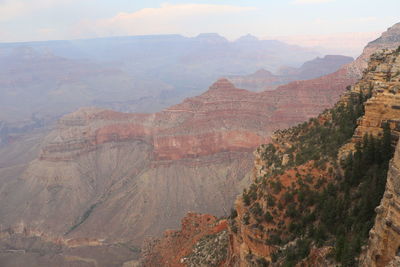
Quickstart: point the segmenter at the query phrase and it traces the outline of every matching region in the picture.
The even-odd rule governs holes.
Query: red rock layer
[[[181,267],[186,266],[181,259],[191,253],[194,245],[203,237],[219,233],[222,231],[227,230],[227,221],[225,220],[218,221],[216,217],[210,215],[204,214],[188,213],[187,216],[182,219],[181,226],[181,230],[176,231],[170,230],[166,231],[161,239],[149,242],[147,248],[145,248],[143,253],[144,257],[143,262],[143,266],[150,267],[166,266],[171,267]]]
[[[379,39],[369,44],[362,55],[353,63],[342,68],[335,73],[311,80],[294,82],[280,87],[274,91],[257,93],[251,93],[236,89],[231,91],[226,81],[221,81],[215,85],[221,85],[221,90],[216,90],[219,86],[213,86],[208,92],[196,99],[186,101],[179,107],[197,107],[201,106],[197,100],[201,99],[205,100],[211,96],[221,109],[216,116],[224,114],[224,122],[229,120],[232,125],[236,125],[234,120],[230,120],[229,112],[221,112],[222,106],[226,107],[228,102],[231,106],[241,107],[241,113],[237,119],[244,128],[252,126],[253,131],[258,133],[263,128],[269,130],[273,128],[284,128],[311,116],[316,116],[324,109],[329,107],[339,99],[339,95],[343,93],[348,85],[352,84],[361,76],[362,70],[367,66],[367,59],[376,50],[387,47],[397,47],[400,43],[400,39],[392,36],[399,36],[400,23],[393,27]],[[270,256],[270,247],[261,242],[257,242],[258,232],[253,229],[247,229],[241,222],[239,229],[242,234],[241,238],[236,238],[231,231],[229,262],[226,266],[246,266],[243,259],[249,251],[260,256]],[[311,256],[302,263],[308,266],[325,266],[325,259],[328,251],[323,249],[311,251]],[[187,247],[179,244],[179,240],[164,237],[161,242],[173,242],[169,244],[174,247],[174,251],[169,251],[169,258],[180,254]],[[295,178],[293,173],[282,180],[283,185],[288,187]],[[235,204],[239,215],[238,223],[243,214],[240,197]],[[326,173],[314,173],[315,177],[328,177]],[[252,120],[241,120],[246,112]],[[246,109],[242,109],[243,103],[247,103]],[[251,124],[252,121],[257,123],[258,127]],[[205,113],[197,113],[200,118]],[[226,94],[220,99],[222,92]],[[213,105],[209,102],[205,102],[209,106]],[[268,131],[265,136],[271,135]],[[235,101],[234,95],[238,96]],[[206,122],[212,124],[211,120]],[[253,108],[257,105],[257,109]]]
[[[138,140],[148,143],[154,148],[153,155],[156,160],[174,160],[204,156],[226,151],[253,151],[259,144],[267,142],[270,134],[277,129],[290,126],[303,121],[317,114],[334,103],[347,85],[351,84],[355,80],[346,76],[345,70],[341,70],[333,74],[313,80],[296,82],[283,86],[274,91],[255,93],[235,88],[228,80],[222,79],[217,82],[205,93],[197,97],[187,99],[182,103],[156,114],[128,114],[96,109],[82,109],[65,117],[60,120],[58,129],[50,135],[41,155],[41,159],[55,161],[72,159],[76,156],[86,152],[93,151],[99,145],[110,142],[120,142],[132,140]]]

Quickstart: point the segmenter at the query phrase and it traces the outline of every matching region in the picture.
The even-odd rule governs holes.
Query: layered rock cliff
[[[362,54],[357,59],[354,63],[345,66],[349,73],[358,77],[361,77],[362,72],[367,66],[370,56],[374,53],[379,50],[386,49],[396,49],[400,44],[400,23],[397,23],[391,27],[386,31],[377,39],[369,43],[364,49]]]
[[[332,205],[327,199],[330,194],[339,202],[343,201],[355,209],[367,209],[363,200],[351,201],[340,198],[343,188],[349,188],[346,194],[353,195],[356,199],[360,198],[359,194],[369,194],[363,189],[358,193],[359,188],[374,188],[374,194],[367,197],[376,201],[382,197],[380,189],[386,177],[376,176],[375,180],[368,180],[368,173],[363,174],[351,169],[360,164],[372,164],[386,164],[384,158],[389,155],[390,145],[397,142],[400,132],[400,112],[398,105],[400,101],[398,88],[400,84],[400,58],[399,51],[385,51],[372,55],[370,63],[361,80],[344,95],[334,109],[324,113],[314,120],[286,131],[281,131],[275,134],[270,145],[261,147],[257,150],[255,168],[254,183],[236,202],[237,217],[231,222],[231,265],[246,266],[264,261],[280,264],[299,261],[302,257],[313,257],[311,251],[318,255],[322,253],[324,261],[313,262],[314,266],[325,266],[338,261],[348,267],[357,262],[340,250],[346,242],[359,243],[358,247],[346,247],[355,254],[363,242],[363,235],[349,239],[353,241],[342,241],[341,226],[335,218],[353,216],[365,221],[366,226],[371,223],[373,203],[368,204],[370,208],[363,215],[351,213],[339,215],[333,211],[343,204]],[[390,261],[397,252],[398,244],[397,236],[388,231],[396,232],[396,214],[389,220],[386,209],[378,206],[377,212],[383,214],[378,216],[375,228],[371,233],[372,251],[369,257],[378,262],[377,266],[385,266],[389,261],[387,255],[391,255]],[[354,133],[350,142],[339,144],[347,139],[341,139],[340,134],[351,133],[351,127],[342,127],[343,120],[351,120],[360,111],[359,103],[365,107],[364,115],[357,120],[357,128],[353,129]],[[393,163],[388,178],[389,192],[395,170]],[[357,224],[346,222],[354,225],[346,237],[354,235]],[[371,149],[384,155],[370,157]],[[335,230],[326,230],[324,225],[328,222]],[[307,201],[323,201],[315,206]],[[391,141],[375,141],[374,137]],[[358,183],[357,181],[361,181],[358,188],[350,189]],[[312,200],[308,199],[313,193],[317,197]],[[308,229],[310,224],[314,224],[315,230]],[[327,259],[329,253],[337,258]],[[387,167],[379,165],[383,173]],[[302,247],[307,247],[306,251],[297,251]],[[349,152],[352,156],[349,163],[347,159]],[[384,195],[394,197],[391,191]],[[360,229],[365,235],[367,229]],[[393,239],[392,243],[388,242],[388,238]],[[328,243],[336,245],[330,248]],[[391,131],[385,132],[386,126]],[[382,205],[386,204],[385,197]],[[334,137],[327,137],[322,135],[329,135]]]
[[[370,267],[393,266],[399,266],[400,258],[399,247],[400,249],[400,190],[400,143],[399,141],[395,155],[395,156],[390,163],[385,192],[380,204],[375,210],[377,215],[373,229],[370,232],[370,237],[365,258],[363,259],[362,266]]]
[[[399,166],[400,141],[397,148],[394,158],[390,162],[385,192],[380,204],[375,210],[377,215],[373,229],[370,232],[370,236],[368,246],[365,257],[362,262],[362,266],[397,266],[396,264],[399,260],[400,236],[400,226],[399,182],[400,177]],[[369,114],[370,120],[362,120],[354,137],[359,137],[365,132],[371,132],[375,134],[379,134],[379,128],[376,127],[382,119],[386,119],[393,130],[394,140],[399,140],[400,130],[400,96],[399,98],[400,80],[399,57],[395,58],[390,56],[389,52],[386,52],[389,62],[385,65],[376,67],[382,71],[382,77],[380,80],[384,79],[388,80],[387,87],[383,86],[382,93],[379,98],[372,99],[366,107],[366,114]],[[378,57],[384,57],[385,53],[375,56]],[[379,83],[378,79],[375,83]]]
[[[210,215],[190,213],[182,219],[182,223],[181,230],[177,231],[166,231],[161,239],[157,239],[148,241],[144,248],[142,253],[143,257],[141,265],[150,267],[154,266],[221,266],[225,263],[227,256],[227,245],[228,241],[227,224],[227,220],[219,220],[215,217]]]
[[[240,190],[249,183],[253,161],[252,151],[260,144],[268,142],[270,134],[277,129],[296,124],[318,114],[322,110],[330,106],[341,90],[339,86],[325,87],[322,83],[315,87],[301,88],[286,87],[270,92],[255,93],[235,88],[231,83],[223,79],[214,84],[206,93],[186,100],[180,104],[155,114],[128,114],[93,108],[82,109],[60,119],[57,127],[42,141],[41,150],[37,158],[29,162],[21,161],[0,170],[0,214],[2,229],[24,229],[25,238],[31,238],[30,233],[41,233],[51,240],[62,237],[66,239],[89,238],[96,240],[105,246],[113,246],[120,243],[138,247],[147,236],[157,236],[167,228],[175,228],[179,219],[189,211],[212,213],[219,216],[226,215]],[[346,80],[342,80],[342,88],[348,85]]]
[[[178,220],[189,210],[223,215],[229,210],[238,192],[248,183],[252,165],[252,152],[259,144],[267,142],[269,136],[274,130],[301,122],[330,106],[334,93],[329,88],[317,90],[319,94],[326,96],[317,100],[315,88],[298,89],[286,88],[272,92],[254,93],[236,88],[226,80],[220,80],[201,96],[186,100],[182,103],[157,114],[127,114],[92,108],[80,110],[64,117],[59,122],[57,128],[44,139],[40,156],[25,167],[3,169],[1,175],[3,181],[0,196],[2,203],[9,203],[0,207],[1,224],[5,227],[21,224],[28,229],[46,232],[53,236],[82,237],[87,236],[116,241],[132,240],[139,245],[145,236],[158,234],[166,228],[175,227]]]
[[[286,259],[285,255],[292,255],[289,263],[295,260],[311,266],[327,266],[335,261],[353,264],[355,260],[354,256],[360,248],[358,240],[364,240],[369,228],[360,229],[360,238],[349,234],[349,239],[335,244],[336,235],[342,241],[342,232],[336,233],[319,226],[328,221],[324,218],[329,217],[323,210],[329,212],[333,203],[322,201],[323,209],[316,213],[315,201],[318,197],[330,199],[326,195],[334,188],[347,185],[347,180],[357,179],[344,170],[353,166],[341,167],[342,162],[337,157],[345,159],[349,154],[367,153],[365,148],[357,148],[357,143],[368,133],[380,140],[388,135],[385,124],[391,128],[391,140],[395,143],[398,133],[396,118],[398,114],[396,109],[397,93],[397,56],[393,51],[375,54],[362,80],[343,96],[335,108],[306,123],[286,131],[278,131],[272,138],[272,144],[263,146],[257,149],[253,176],[254,182],[236,202],[236,208],[230,216],[230,241],[227,266],[263,266],[269,262],[281,267]],[[356,79],[361,72],[353,70],[365,66],[363,55],[356,62],[343,68],[335,73],[315,80],[295,82],[281,87],[274,92],[265,92],[259,95],[275,95],[277,100],[281,96],[282,106],[287,100],[296,103],[296,97],[300,101],[312,91],[320,101],[336,100],[346,86],[347,82]],[[365,209],[368,216],[363,219],[371,226],[374,206]],[[317,241],[296,239],[299,230],[301,235],[313,232],[311,240],[317,237]],[[339,206],[344,213],[336,216],[350,217],[351,211]],[[378,191],[382,190],[382,184],[386,177],[379,176]],[[303,227],[313,224],[306,220],[317,220],[315,227],[308,229]],[[397,42],[380,38],[380,42],[392,45]],[[356,130],[358,116],[363,115],[365,100],[365,116],[358,121],[359,125]],[[349,185],[355,193],[358,192],[353,182]],[[378,193],[370,193],[375,196],[373,201],[380,200]],[[384,169],[384,163],[378,156],[379,165]],[[344,243],[349,254],[339,247]],[[347,221],[356,228],[362,226]],[[373,45],[369,45],[366,53],[370,52]],[[298,223],[293,221],[296,216],[300,217]],[[285,92],[292,92],[293,96],[287,96]],[[352,178],[341,178],[344,174]],[[364,185],[359,188],[367,191]],[[288,104],[285,110],[290,111]],[[298,204],[304,201],[309,204]],[[299,214],[307,214],[307,218]],[[348,242],[352,242],[350,250]],[[337,229],[343,229],[339,224]],[[326,240],[330,245],[324,244]],[[340,183],[335,183],[338,178]]]

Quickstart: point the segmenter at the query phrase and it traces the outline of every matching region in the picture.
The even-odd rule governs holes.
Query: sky
[[[216,32],[232,40],[249,33],[263,39],[281,39],[289,42],[307,45],[328,45],[337,36],[346,36],[356,42],[361,42],[373,38],[392,25],[400,21],[400,0],[213,0],[182,1],[176,0],[162,1],[154,0],[0,0],[0,42],[52,40],[131,35],[164,34],[181,34],[187,36],[194,36],[206,32]]]

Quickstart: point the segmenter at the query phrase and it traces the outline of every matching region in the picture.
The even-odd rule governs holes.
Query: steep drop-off
[[[20,164],[0,169],[0,221],[2,228],[11,234],[15,232],[30,237],[40,237],[44,240],[57,240],[61,238],[66,242],[88,238],[97,246],[110,246],[121,243],[138,246],[147,236],[160,234],[165,228],[177,227],[178,220],[190,210],[218,215],[226,215],[239,191],[248,183],[253,164],[252,152],[259,144],[267,142],[273,131],[302,122],[328,108],[337,100],[345,87],[355,80],[344,68],[321,79],[292,83],[269,92],[254,93],[235,88],[230,82],[224,79],[218,81],[205,93],[197,97],[186,99],[183,103],[154,114],[130,114],[90,108],[80,110],[62,118],[56,129],[45,138],[39,156],[28,164]],[[238,218],[244,216],[238,207]]]
[[[367,267],[394,266],[399,266],[400,260],[399,250],[400,246],[400,194],[399,190],[400,186],[400,141],[397,146],[397,147],[395,156],[391,162],[389,167],[388,178],[386,184],[386,189],[380,205],[375,210],[377,215],[373,229],[370,232],[370,238],[366,255],[362,262],[362,265]]]
[[[374,223],[375,209],[383,195],[389,159],[400,132],[399,112],[400,60],[399,51],[386,51],[374,54],[361,80],[344,94],[334,108],[323,113],[315,119],[287,130],[278,131],[271,137],[271,144],[262,146],[257,149],[252,185],[243,192],[230,216],[230,240],[226,266],[265,266],[269,262],[275,266],[302,264],[306,266],[328,266],[339,262],[344,266],[354,266],[358,262],[362,247],[366,243],[369,231]],[[387,225],[387,219],[375,228],[379,229],[380,234],[371,234],[371,243],[380,248],[379,242],[390,241],[390,251],[380,250],[367,253],[380,256],[369,256],[387,262],[398,252],[393,253],[398,243],[392,221]],[[382,212],[390,215],[392,219],[397,217],[395,212]],[[381,230],[384,224],[392,230]],[[175,262],[187,256],[184,252]],[[183,259],[179,266],[186,266]],[[155,251],[163,250],[159,247],[154,247]],[[377,222],[383,221],[378,215]],[[191,252],[193,254],[197,243]]]
[[[373,222],[374,210],[382,197],[385,184],[388,160],[392,157],[391,147],[398,139],[400,132],[400,112],[398,108],[400,79],[400,56],[398,51],[385,51],[372,56],[370,64],[362,79],[344,95],[335,107],[309,122],[284,131],[278,131],[272,138],[272,144],[257,149],[254,182],[237,201],[235,215],[231,221],[231,264],[241,266],[271,262],[278,265],[285,264],[289,266],[301,262],[315,266],[325,266],[338,262],[345,266],[354,266]],[[356,120],[359,115],[363,115],[360,119]],[[384,251],[384,247],[376,246]]]
[[[207,212],[219,215],[226,214],[239,190],[247,184],[252,165],[252,152],[258,145],[267,141],[269,136],[274,130],[296,124],[313,116],[330,105],[334,93],[328,88],[318,93],[327,97],[317,99],[314,89],[300,90],[286,89],[263,93],[253,93],[235,88],[226,80],[220,80],[201,96],[189,99],[178,105],[156,114],[127,114],[98,109],[83,109],[61,118],[56,129],[44,139],[39,157],[24,167],[2,169],[1,203],[6,203],[0,207],[3,228],[12,227],[19,223],[30,229],[56,236],[79,237],[86,236],[109,240],[133,240],[138,245],[146,235],[160,234],[166,227],[175,227],[177,222],[188,211]]]

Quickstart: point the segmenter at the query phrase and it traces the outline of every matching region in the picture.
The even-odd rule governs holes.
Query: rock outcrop
[[[372,55],[370,65],[365,76],[364,80],[355,86],[354,90],[359,91],[371,91],[374,95],[365,103],[365,116],[359,120],[358,126],[353,137],[354,141],[361,141],[361,140],[365,134],[371,134],[375,136],[381,136],[383,132],[383,127],[382,123],[389,123],[391,129],[393,129],[392,134],[395,135],[394,142],[398,141],[400,134],[400,76],[400,57],[398,56],[398,52],[394,52],[391,50],[385,50],[383,51]]]
[[[332,167],[336,164],[333,160],[322,168],[315,161],[309,160],[304,163],[295,156],[284,153],[296,151],[296,140],[307,140],[297,131],[311,126],[313,122],[308,123],[295,129],[276,133],[271,139],[270,150],[262,145],[255,153],[254,183],[236,202],[237,218],[231,223],[230,262],[231,266],[248,266],[261,259],[265,259],[269,262],[273,261],[273,255],[284,248],[293,245],[289,243],[283,246],[274,243],[275,233],[281,233],[283,239],[290,235],[291,219],[289,218],[291,202],[297,199],[292,197],[293,192],[300,191],[304,182],[299,178],[306,177],[310,180],[313,187],[318,191],[323,182],[319,186],[315,183],[318,179],[332,182],[340,177],[340,173],[334,174]],[[353,151],[357,142],[364,142],[365,136],[373,136],[377,138],[383,138],[385,125],[389,126],[392,143],[396,144],[400,134],[400,110],[398,106],[400,102],[400,93],[398,89],[400,85],[400,55],[399,50],[385,50],[372,55],[369,65],[364,73],[363,78],[344,95],[337,105],[351,105],[353,97],[361,98],[370,94],[370,98],[364,104],[365,110],[363,116],[357,120],[357,127],[350,141],[339,150],[339,161],[343,161],[346,155]],[[396,155],[390,166],[386,192],[381,204],[376,210],[378,214],[371,236],[367,259],[363,266],[385,266],[398,254],[400,229],[398,225],[399,220],[396,199],[396,180],[399,175],[397,168],[398,155]],[[313,247],[309,256],[304,262],[314,262],[315,266],[326,266],[333,262],[320,260],[325,257],[315,257],[322,252],[326,255],[333,249],[326,247],[322,250]],[[324,113],[315,120],[320,125],[330,125],[335,112],[331,113]],[[273,199],[273,203],[280,203],[280,208],[276,210],[276,204],[268,205],[268,199]],[[296,163],[293,168],[287,168],[291,157],[292,167],[295,158]],[[292,201],[286,201],[290,194]],[[269,215],[262,219],[264,213]],[[277,191],[276,184],[280,185]]]
[[[373,229],[370,232],[370,237],[365,257],[362,263],[363,266],[379,267],[382,266],[396,266],[396,261],[399,262],[400,234],[400,170],[400,141],[397,148],[394,158],[390,162],[385,192],[380,204],[375,210],[377,215]],[[389,51],[373,55],[373,59],[384,63],[373,67],[382,74],[373,81],[373,84],[380,85],[379,93],[369,100],[366,105],[365,110],[366,116],[361,120],[355,134],[354,138],[358,139],[366,133],[370,133],[374,135],[382,135],[381,123],[385,122],[389,124],[392,131],[393,139],[395,142],[399,140],[400,132],[400,59],[399,51],[394,55]]]
[[[397,49],[400,44],[400,22],[391,27],[381,35],[381,37],[369,43],[364,49],[362,54],[357,59],[354,63],[349,64],[345,67],[349,73],[349,74],[357,77],[361,77],[363,70],[367,67],[370,56],[374,53],[379,50],[386,49]]]
[[[367,267],[399,266],[400,258],[400,177],[400,143],[399,141],[395,155],[395,156],[390,163],[389,168],[385,192],[380,205],[375,209],[377,214],[374,226],[370,233],[370,237],[366,254],[361,265]]]
[[[188,215],[182,219],[181,230],[177,231],[166,231],[161,239],[148,241],[147,245],[144,246],[142,264],[147,267],[166,266],[176,267],[185,266],[220,266],[225,262],[227,254],[227,220],[219,220],[214,216],[203,214],[188,213]],[[198,253],[201,260],[196,263],[196,257]],[[204,261],[205,258],[209,258],[209,260]]]

